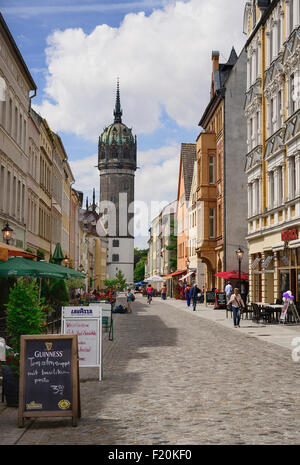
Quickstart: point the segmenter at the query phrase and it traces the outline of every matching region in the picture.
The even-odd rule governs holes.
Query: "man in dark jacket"
[[[197,299],[198,294],[200,291],[197,286],[196,283],[194,283],[191,289],[190,294],[190,298],[192,299],[193,305],[193,311],[196,311]]]

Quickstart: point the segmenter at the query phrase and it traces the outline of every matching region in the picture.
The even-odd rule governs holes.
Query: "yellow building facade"
[[[284,292],[290,289],[298,302],[300,298],[300,241],[299,237],[300,215],[300,113],[299,97],[300,65],[299,47],[300,43],[300,2],[296,0],[278,0],[267,2],[253,1],[246,4],[244,20],[244,32],[248,34],[247,47],[247,88],[245,110],[248,130],[247,141],[246,171],[248,179],[248,229],[249,261],[249,293],[250,301],[269,303],[275,303],[277,299],[281,299]]]

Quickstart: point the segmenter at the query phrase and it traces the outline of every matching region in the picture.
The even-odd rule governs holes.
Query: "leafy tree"
[[[6,311],[6,321],[7,327],[8,343],[12,348],[15,353],[20,354],[20,336],[23,335],[39,334],[44,332],[44,324],[46,319],[44,300],[39,298],[39,288],[38,284],[35,280],[19,279],[10,290],[9,294],[9,298]]]
[[[62,306],[67,305],[69,301],[69,297],[65,281],[61,279],[58,279],[53,282],[52,288],[51,286],[50,297],[51,302],[53,305]]]
[[[171,252],[170,257],[170,269],[175,268],[173,269],[177,269],[177,237],[174,233],[175,229],[175,223],[174,219],[171,219],[170,224],[170,229],[169,244],[166,248],[167,250]]]
[[[148,253],[148,249],[142,249],[134,248],[134,266],[135,268],[137,264],[141,259],[145,258],[146,260]]]
[[[121,270],[118,270],[117,275],[116,273],[116,277],[118,288],[122,291],[124,291],[126,287],[126,280],[124,276],[124,275]]]
[[[5,308],[5,307],[8,302],[10,289],[15,285],[17,281],[17,277],[9,277],[7,278],[0,278],[0,317],[4,316]]]
[[[45,255],[44,251],[43,251],[39,249],[37,252],[37,259],[38,261],[45,260]]]
[[[111,279],[108,279],[104,280],[105,287],[108,288],[115,288],[113,289],[117,288],[118,284],[118,283],[117,279],[109,280]]]
[[[66,282],[65,282],[67,290],[70,296],[70,297],[74,297],[75,291],[75,290],[79,288],[82,289],[84,288],[84,278],[73,278],[66,280]]]
[[[143,281],[145,276],[145,262],[146,258],[144,256],[137,264],[134,271],[134,281],[135,283]]]
[[[48,279],[42,279],[41,282],[41,298],[42,296],[45,300],[45,302],[50,303],[51,299],[51,288]]]

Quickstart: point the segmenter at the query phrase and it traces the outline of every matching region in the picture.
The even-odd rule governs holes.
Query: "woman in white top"
[[[229,302],[232,306],[233,315],[234,325],[235,328],[240,327],[240,323],[241,315],[240,309],[241,307],[245,308],[245,305],[241,296],[239,293],[239,289],[235,288],[233,293],[230,298]]]

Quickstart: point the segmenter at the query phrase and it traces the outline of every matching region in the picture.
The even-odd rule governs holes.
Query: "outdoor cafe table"
[[[258,306],[263,307],[264,307],[265,310],[270,309],[271,309],[270,313],[273,313],[273,318],[278,322],[280,321],[280,317],[283,307],[283,305],[281,304],[272,304],[260,302],[255,302]],[[274,317],[275,314],[275,319]]]

